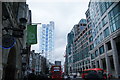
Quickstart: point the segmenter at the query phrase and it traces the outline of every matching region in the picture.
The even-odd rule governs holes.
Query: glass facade
[[[110,24],[111,32],[113,32],[120,28],[120,1],[108,14],[110,22]]]
[[[96,50],[95,52],[95,56],[96,58],[99,54],[98,55],[98,50]]]
[[[95,54],[93,52],[91,55],[91,59],[94,59],[95,58]]]
[[[96,66],[95,64],[96,64],[94,60],[95,60],[95,57],[97,60],[99,55],[100,57],[98,58],[101,58],[102,53],[104,56],[105,50],[107,47],[107,51],[112,50],[111,42],[107,42],[107,41],[110,37],[112,33],[119,29],[120,29],[120,2],[90,2],[88,7],[89,7],[87,11],[86,12],[87,24],[87,28],[81,29],[80,33],[74,36],[74,41],[72,45],[73,45],[73,67],[75,71],[80,68],[82,68],[82,70],[86,68],[88,68],[87,64],[92,63],[92,66],[88,67],[102,67],[98,64],[102,64],[98,61]],[[104,58],[102,61],[103,63],[104,69],[106,69],[105,65],[106,65]],[[85,59],[90,58],[92,59],[92,61],[88,60]],[[107,45],[106,48],[105,47],[104,49],[105,45]],[[70,51],[71,51],[71,49],[67,49]],[[70,40],[72,40],[71,37]],[[105,42],[107,43],[104,43]],[[81,62],[78,62],[79,61]]]
[[[52,53],[53,49],[54,51],[54,22],[52,21],[50,21],[50,24],[42,24],[42,26],[40,28],[40,51],[44,53],[48,53],[46,55],[47,58],[47,56],[50,57],[49,54]],[[45,56],[45,55],[44,54],[44,56]]]
[[[109,28],[107,27],[104,31],[104,37],[105,37],[109,36],[110,32],[109,33]]]
[[[102,54],[104,53],[104,46],[101,46],[99,49],[99,53]]]
[[[108,21],[106,16],[105,16],[102,21],[103,27],[107,24]]]

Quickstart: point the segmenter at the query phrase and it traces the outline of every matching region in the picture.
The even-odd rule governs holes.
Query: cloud
[[[50,3],[62,2],[67,3],[80,2],[88,2],[90,0],[35,0],[33,1],[39,3],[43,2]],[[32,2],[33,0],[29,0],[29,2]]]
[[[61,60],[63,65],[64,61],[64,55],[65,49],[67,42],[67,35],[71,30],[75,24],[76,24],[81,20],[79,19],[85,18],[85,11],[86,13],[88,6],[88,2],[90,1],[86,0],[85,1],[87,2],[80,2],[83,0],[69,0],[69,3],[68,0],[44,0],[40,1],[42,0],[38,0],[32,1],[34,0],[30,0],[26,3],[28,3],[30,8],[32,11],[32,22],[35,23],[37,23],[35,22],[46,24],[50,22],[48,21],[54,21],[55,23],[55,45],[54,49],[53,58],[51,60],[55,61],[56,60]],[[32,49],[35,49],[36,51],[40,51],[38,50],[39,44],[36,45],[32,46]]]

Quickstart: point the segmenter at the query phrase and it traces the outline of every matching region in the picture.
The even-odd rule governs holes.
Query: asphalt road
[[[74,79],[69,79],[72,80],[85,80],[81,78],[72,78]],[[120,79],[109,79],[112,80],[120,80]]]

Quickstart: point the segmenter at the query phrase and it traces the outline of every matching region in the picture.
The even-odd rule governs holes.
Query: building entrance
[[[5,68],[4,67],[5,71],[4,73],[5,75],[4,76],[5,80],[15,80],[16,66],[16,51],[14,46],[13,48],[11,48],[10,52],[9,52],[7,60],[7,64]]]

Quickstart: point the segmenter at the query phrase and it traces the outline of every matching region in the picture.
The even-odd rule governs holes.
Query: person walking
[[[28,80],[36,80],[37,78],[37,77],[34,72],[35,72],[33,68],[32,73],[31,72],[28,76]]]

